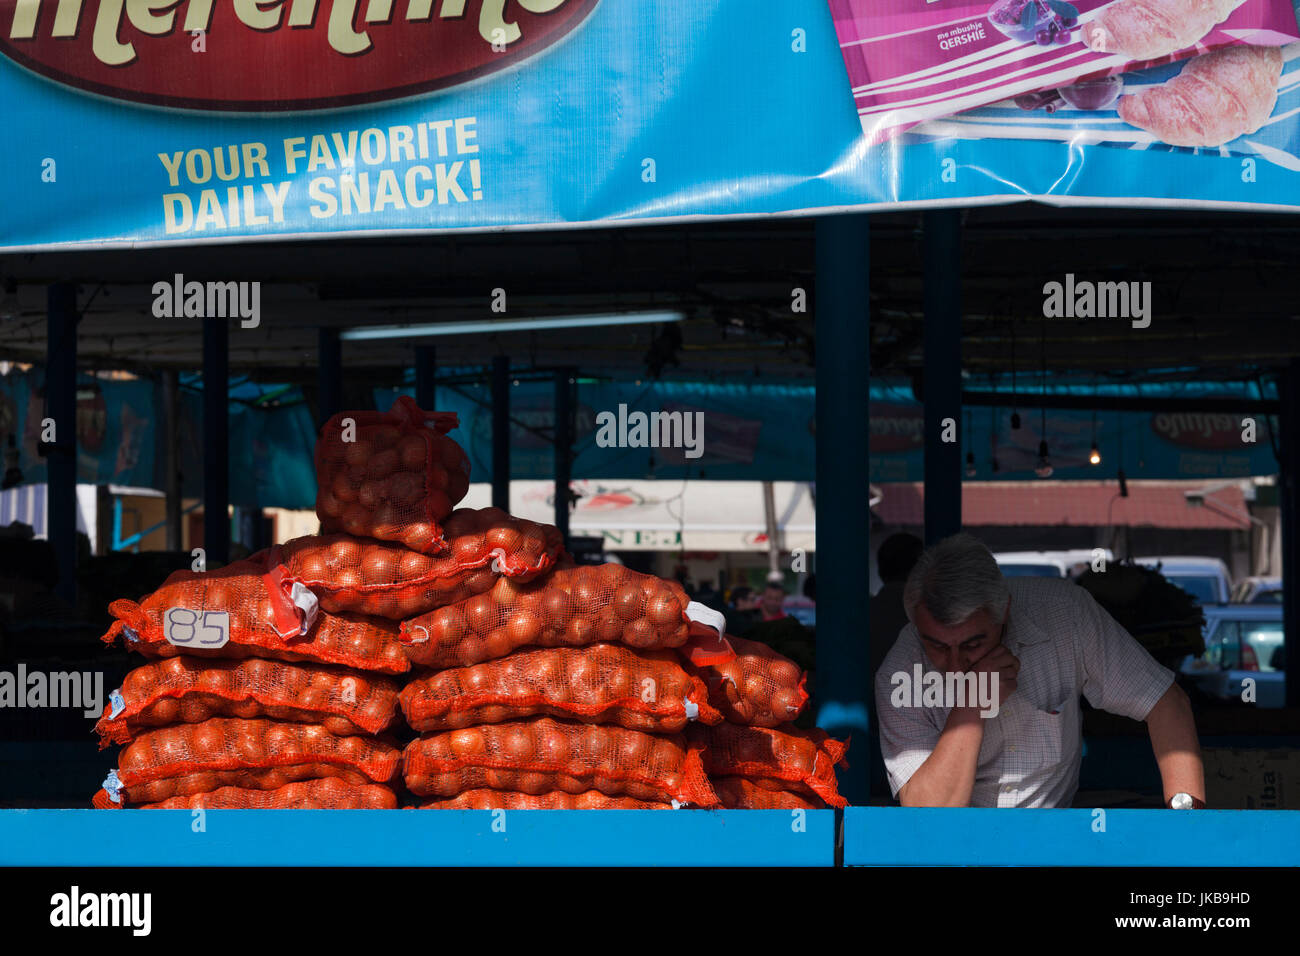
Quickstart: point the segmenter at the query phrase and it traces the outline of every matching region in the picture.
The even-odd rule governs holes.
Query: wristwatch
[[[1185,792],[1180,792],[1173,795],[1169,802],[1169,807],[1173,809],[1183,810],[1192,809],[1206,809],[1205,802]]]

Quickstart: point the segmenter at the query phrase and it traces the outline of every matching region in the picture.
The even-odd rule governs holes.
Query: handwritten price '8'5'
[[[164,636],[167,642],[175,646],[191,648],[219,648],[228,643],[230,629],[228,611],[206,611],[201,614],[190,609],[176,607],[166,610],[163,621]]]

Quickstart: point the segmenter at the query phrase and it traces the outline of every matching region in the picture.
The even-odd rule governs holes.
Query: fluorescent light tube
[[[354,341],[399,338],[415,338],[454,335],[576,328],[604,327],[675,322],[682,321],[686,316],[679,312],[645,312],[597,315],[565,316],[517,319],[479,320],[466,322],[427,323],[383,326],[365,326],[345,329],[340,332],[340,339]]]

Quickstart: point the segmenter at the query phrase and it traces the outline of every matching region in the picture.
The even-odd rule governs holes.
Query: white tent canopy
[[[607,550],[767,551],[763,482],[658,479],[654,480],[585,480],[572,482],[573,491],[580,496],[570,517],[570,531],[575,536],[602,536]],[[809,552],[815,550],[815,512],[809,483],[773,482],[780,546],[787,551],[799,548]],[[511,514],[546,523],[554,523],[553,481],[516,480],[511,482]],[[491,485],[475,483],[460,506],[479,508],[491,505]]]

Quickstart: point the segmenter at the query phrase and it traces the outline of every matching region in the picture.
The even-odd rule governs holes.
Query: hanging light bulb
[[[1036,475],[1041,478],[1048,478],[1052,475],[1054,470],[1050,462],[1047,441],[1044,439],[1040,441],[1038,451],[1038,463],[1035,470]]]
[[[1046,403],[1040,410],[1041,417],[1040,432],[1041,437],[1038,449],[1038,463],[1035,469],[1037,476],[1044,479],[1050,477],[1054,470],[1050,462],[1048,446],[1046,439]],[[1044,384],[1044,400],[1046,398],[1046,388]],[[1044,367],[1044,383],[1046,382],[1046,373]]]
[[[1100,464],[1101,458],[1097,441],[1097,415],[1094,408],[1092,415],[1092,441],[1089,456],[1089,462],[1094,466]]]
[[[966,475],[969,477],[975,477],[976,471],[975,456],[973,452],[967,452],[966,457]]]

